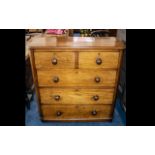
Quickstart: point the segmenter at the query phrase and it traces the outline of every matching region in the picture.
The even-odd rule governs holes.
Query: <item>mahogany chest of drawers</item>
[[[124,45],[119,41],[112,37],[102,38],[91,38],[69,37],[65,39],[59,39],[50,37],[42,36],[43,37],[34,38],[30,44],[30,48],[31,66],[33,71],[33,75],[40,113],[41,119],[47,121],[99,121],[112,120],[115,100],[120,67]]]

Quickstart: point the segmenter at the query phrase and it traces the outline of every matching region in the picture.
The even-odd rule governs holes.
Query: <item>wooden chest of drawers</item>
[[[113,115],[116,92],[123,49],[124,48],[123,43],[118,41],[111,37],[107,38],[87,38],[69,37],[64,40],[59,40],[55,38],[49,38],[44,37],[34,38],[30,46],[31,54],[31,64],[33,72],[33,77],[34,81],[39,104],[40,114],[42,120],[54,121],[97,121],[112,120]]]

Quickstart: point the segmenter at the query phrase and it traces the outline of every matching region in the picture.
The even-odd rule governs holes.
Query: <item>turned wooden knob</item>
[[[55,58],[52,59],[52,64],[55,65],[57,64],[57,59]]]
[[[101,58],[97,58],[96,60],[96,64],[100,65],[101,63],[102,65],[102,59]]]
[[[59,99],[60,101],[60,96],[59,95],[55,95],[54,98],[54,99],[58,101]]]
[[[53,82],[57,83],[58,81],[59,83],[59,79],[56,75],[54,78],[53,76]]]
[[[95,82],[98,83],[100,82],[100,77],[95,77]]]
[[[99,96],[98,95],[94,95],[96,96],[93,96],[93,98],[95,101],[99,100]]]
[[[97,115],[97,113],[95,109],[93,112],[92,110],[92,115]]]
[[[59,111],[55,114],[58,116],[61,116],[62,114],[63,113]]]

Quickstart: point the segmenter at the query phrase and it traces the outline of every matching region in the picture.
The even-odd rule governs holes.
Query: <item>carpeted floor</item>
[[[25,121],[27,126],[122,126],[126,125],[126,117],[125,113],[122,108],[120,104],[120,102],[118,98],[115,105],[115,107],[114,114],[112,122],[43,122],[39,119],[38,106],[36,100],[36,95],[34,95],[34,96],[30,104],[31,104],[30,110],[29,111],[26,107],[26,119]]]

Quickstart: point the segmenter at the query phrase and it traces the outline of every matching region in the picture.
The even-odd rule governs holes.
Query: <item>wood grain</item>
[[[40,103],[40,95],[38,87],[38,78],[35,64],[34,51],[35,50],[31,50],[30,53],[30,59],[32,72],[34,85],[36,93],[37,101],[38,103]],[[39,113],[42,118],[42,110],[40,106],[40,104],[39,104],[38,105],[39,109]]]
[[[43,116],[43,120],[59,121],[70,120],[96,120],[107,119],[111,119],[112,117],[112,106],[110,105],[66,105],[68,106],[64,105],[44,105],[42,106]],[[96,111],[97,113],[96,115],[92,115],[92,111]],[[62,114],[61,116],[57,116],[57,112],[61,112]]]
[[[35,64],[37,69],[47,69],[54,68],[52,69],[63,68],[75,68],[75,54],[72,52],[60,52],[62,51],[54,52],[48,52],[44,51],[40,52],[35,51],[34,53],[35,59]],[[57,59],[57,64],[55,65],[52,64],[52,59]]]
[[[80,52],[79,55],[79,68],[89,68],[87,69],[93,68],[91,69],[97,68],[95,69],[102,68],[110,68],[117,69],[118,67],[119,52],[99,52],[101,51],[97,52],[91,52],[87,51],[89,52]],[[103,61],[102,62],[99,66],[96,62],[96,59],[99,58]]]
[[[116,95],[119,76],[120,66],[122,58],[122,49],[124,48],[124,44],[116,39],[116,41],[111,41],[115,38],[104,37],[106,38],[88,38],[69,37],[65,39],[58,39],[50,37],[40,36],[33,39],[29,45],[31,50],[31,62],[38,101],[42,120],[49,121],[99,121],[112,120],[114,109],[114,104],[116,99]],[[96,65],[96,59],[99,58],[103,61],[100,65]],[[53,58],[57,58],[57,64],[55,65],[51,62]],[[53,82],[53,78],[57,76],[59,79],[58,83]],[[98,83],[95,82],[95,77],[100,77],[100,82]],[[92,97],[96,95],[100,96],[98,100],[94,100]],[[56,100],[54,99],[56,95],[60,96],[60,100]],[[63,114],[57,117],[57,112],[61,112]],[[96,115],[92,115],[92,111],[98,112]]]
[[[52,37],[40,36],[38,37],[34,37],[31,42],[30,44],[30,48],[33,49],[42,49],[59,48],[76,49],[80,48],[87,49],[101,49],[105,50],[109,49],[112,50],[123,49],[124,47],[123,43],[120,41],[116,39],[118,38],[112,37],[104,37],[100,38],[86,37],[67,37],[67,38],[63,40],[57,39],[56,37]]]
[[[116,82],[115,80],[116,86],[114,90],[113,102],[114,104],[112,105],[113,111],[114,114],[115,100],[116,101],[118,86],[120,77],[120,73],[122,64],[123,56],[123,50],[120,50],[119,53],[119,58],[118,62],[119,62],[118,66],[119,70],[117,71],[116,78]]]
[[[52,71],[46,70],[42,71],[39,70],[37,71],[39,84],[40,87],[49,86],[55,86],[59,87],[64,86],[115,86],[116,72],[118,71],[112,70],[113,71],[96,70],[90,69],[92,70],[84,69],[64,69],[66,70],[60,69],[53,69]],[[54,84],[53,79],[55,76],[59,78],[59,82]],[[96,83],[94,79],[97,77],[101,77],[100,78],[101,81],[98,83]]]
[[[114,89],[64,89],[58,88],[54,89],[50,88],[40,88],[39,90],[41,99],[41,103],[44,104],[79,104],[112,104],[113,98]],[[94,100],[93,97],[96,95],[100,96],[98,100]],[[59,95],[60,97],[60,99],[59,100],[55,100],[55,96],[56,96]]]

